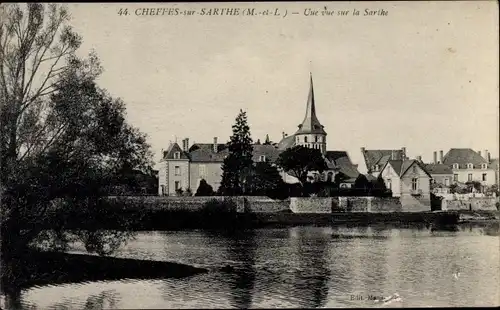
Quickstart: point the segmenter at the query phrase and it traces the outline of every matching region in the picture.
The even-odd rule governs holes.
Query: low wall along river
[[[214,199],[219,201],[228,200],[235,201],[238,212],[263,213],[272,213],[290,211],[294,213],[329,213],[341,211],[346,212],[424,212],[431,211],[431,207],[420,204],[409,204],[406,200],[395,197],[388,197],[384,198],[376,197],[294,197],[284,200],[276,200],[263,196],[249,196],[227,197],[221,196],[199,197],[195,196],[191,197],[157,196],[135,197],[119,197],[125,201],[136,202],[153,209],[168,210],[176,210],[195,211],[199,210],[209,201]],[[443,202],[443,210],[451,210],[468,209],[470,202],[473,206],[473,210],[496,210],[495,203],[493,200],[480,199],[482,201],[469,201],[465,204],[459,205],[458,201],[449,201]]]

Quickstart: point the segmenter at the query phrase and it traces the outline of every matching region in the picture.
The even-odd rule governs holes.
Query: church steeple
[[[310,87],[307,101],[306,112],[303,122],[298,126],[299,128],[296,134],[322,134],[326,135],[324,128],[319,121],[316,114],[316,113],[313,82],[312,75],[310,72]]]

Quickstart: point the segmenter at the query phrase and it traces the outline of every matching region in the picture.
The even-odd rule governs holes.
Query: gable
[[[406,166],[404,166],[402,171],[401,172],[401,178],[406,177],[416,177],[414,176],[423,177],[427,177],[431,178],[431,176],[427,170],[415,160],[410,161]]]
[[[165,153],[164,156],[165,159],[171,159],[175,160],[182,159],[187,160],[189,159],[186,153],[182,151],[181,147],[177,144],[179,143],[174,143],[172,144],[171,144]],[[176,153],[179,153],[179,157],[177,159],[176,157]]]

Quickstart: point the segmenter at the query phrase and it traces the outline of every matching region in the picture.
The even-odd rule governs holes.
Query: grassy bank
[[[36,285],[69,283],[89,281],[110,280],[129,278],[149,279],[158,278],[180,278],[194,275],[207,271],[204,269],[177,263],[140,260],[98,256],[82,254],[72,254],[56,252],[28,251],[25,255],[21,269],[15,282],[16,289]],[[5,283],[4,288],[8,288],[13,283]]]

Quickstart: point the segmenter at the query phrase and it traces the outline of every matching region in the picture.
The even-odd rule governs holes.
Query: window
[[[318,136],[315,136],[315,142],[318,142]]]
[[[206,173],[206,166],[204,165],[200,165],[199,168],[199,176],[202,178],[204,178]]]
[[[387,179],[387,188],[390,190],[392,190],[392,184],[391,179]]]
[[[379,169],[379,165],[375,165],[374,169],[376,170],[374,171],[378,171]]]
[[[418,190],[418,178],[412,178],[412,190],[414,191]]]
[[[174,159],[180,159],[180,152],[175,152],[174,155]]]
[[[482,165],[482,169],[487,169],[487,164],[483,163]]]
[[[175,174],[176,176],[180,176],[181,174],[180,166],[175,166]]]
[[[297,135],[296,140],[296,142],[299,143],[300,141],[299,137]]]
[[[488,174],[484,173],[482,175],[482,181],[487,181],[487,175]]]
[[[304,142],[307,143],[308,141],[307,137],[308,136],[304,137]]]
[[[468,175],[468,181],[472,181],[472,175],[470,172]]]
[[[417,173],[417,167],[415,164],[412,168],[413,173]]]
[[[326,142],[326,137],[324,136],[323,135],[322,140],[323,143]]]
[[[453,169],[459,169],[459,167],[458,163],[454,163],[453,165]]]
[[[165,185],[161,185],[161,194],[162,196],[165,195]]]
[[[473,168],[473,164],[472,163],[468,163],[467,166],[468,169],[472,169]]]
[[[266,156],[264,155],[260,155],[259,160],[261,162],[265,162],[266,160]]]
[[[180,181],[175,181],[175,189],[176,191],[180,189]]]
[[[453,176],[453,180],[454,182],[458,182],[458,174],[454,174]]]
[[[447,178],[444,179],[444,184],[445,186],[449,186],[449,179]]]

